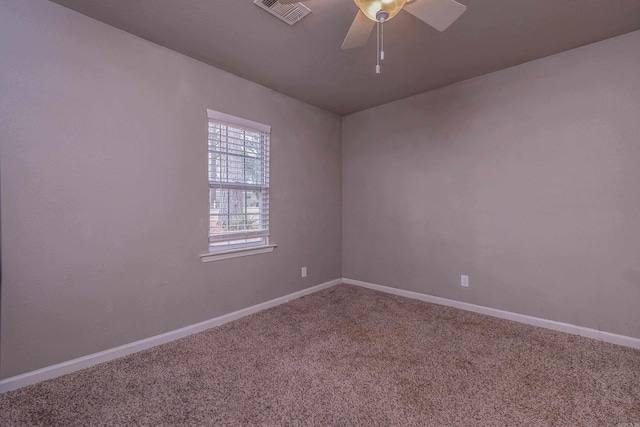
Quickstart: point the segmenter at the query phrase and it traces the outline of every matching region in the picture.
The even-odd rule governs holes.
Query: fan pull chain
[[[383,21],[380,26],[381,36],[381,42],[380,55],[380,59],[381,61],[385,59],[384,56],[384,21]]]
[[[380,52],[381,52],[380,47],[380,21],[377,21],[376,33],[377,35],[377,51],[376,74],[380,74],[381,73],[380,60],[381,55]]]
[[[376,15],[376,21],[377,29],[376,27],[377,41],[377,54],[376,71],[376,75],[381,73],[380,61],[384,59],[384,23],[389,17],[389,13],[383,10],[379,10]]]

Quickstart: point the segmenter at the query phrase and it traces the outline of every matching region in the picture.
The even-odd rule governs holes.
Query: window
[[[257,247],[273,249],[273,245],[269,246],[269,158],[270,126],[265,125],[214,111],[208,109],[208,172],[209,194],[209,253],[243,252]]]

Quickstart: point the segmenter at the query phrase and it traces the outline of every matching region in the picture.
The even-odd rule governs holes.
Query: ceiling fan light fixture
[[[350,49],[365,46],[374,26],[377,28],[377,50],[376,75],[381,73],[380,61],[385,60],[384,47],[384,23],[395,16],[403,9],[439,31],[444,31],[465,12],[466,6],[454,0],[353,0],[359,9],[354,19],[342,45],[342,49]],[[282,1],[295,1],[293,0],[278,0]]]
[[[378,22],[377,16],[378,12],[383,11],[388,13],[388,18],[385,19],[387,20],[392,18],[401,11],[407,0],[354,0],[355,3],[365,16],[373,21]]]

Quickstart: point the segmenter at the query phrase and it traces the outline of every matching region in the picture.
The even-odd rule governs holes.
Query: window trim
[[[271,132],[271,126],[257,122],[242,118],[223,113],[209,109],[207,109],[207,113],[208,119],[218,120],[238,125],[244,127],[252,128],[259,131],[269,133]]]
[[[227,248],[216,250],[211,250],[208,242],[208,252],[198,255],[203,262],[208,262],[245,256],[271,252],[278,246],[269,242],[270,228],[266,234],[262,243],[254,244],[243,244],[233,245]],[[271,133],[271,126],[261,123],[209,109],[207,109],[207,119],[218,121],[269,134]],[[270,158],[266,161],[270,162]],[[267,163],[267,167],[271,166]]]
[[[209,262],[253,255],[271,252],[278,246],[274,244],[268,244],[264,245],[256,245],[244,247],[205,253],[200,255],[199,256],[203,262]]]

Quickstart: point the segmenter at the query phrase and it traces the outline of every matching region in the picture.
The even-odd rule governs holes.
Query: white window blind
[[[208,109],[208,169],[209,191],[209,251],[217,251],[239,247],[263,245],[268,244],[269,228],[269,158],[270,126],[264,125]]]

